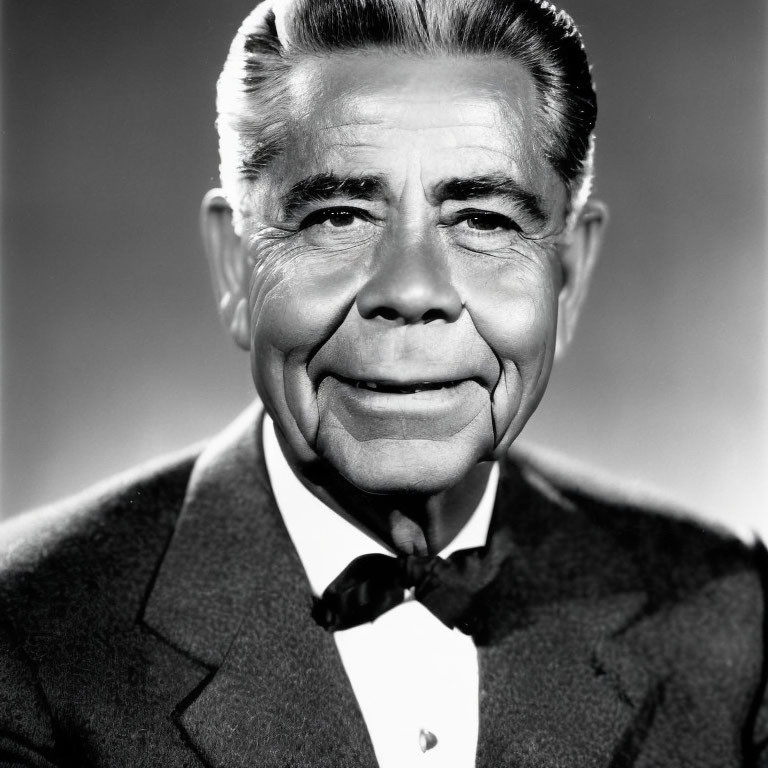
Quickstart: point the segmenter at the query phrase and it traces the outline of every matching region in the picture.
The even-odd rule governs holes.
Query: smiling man
[[[209,444],[9,526],[1,581],[0,766],[485,766],[698,766],[768,766],[764,646],[764,551],[660,510],[644,508],[521,456],[511,446],[542,398],[554,360],[569,344],[597,256],[606,212],[590,195],[596,104],[587,59],[573,21],[548,3],[531,0],[266,0],[248,17],[235,38],[218,86],[222,188],[204,197],[202,229],[222,318],[237,344],[249,352],[259,403]]]

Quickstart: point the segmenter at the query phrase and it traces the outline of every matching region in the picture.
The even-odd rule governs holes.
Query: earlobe
[[[201,207],[201,230],[204,247],[209,266],[214,291],[221,319],[235,341],[240,347],[246,350],[250,349],[250,342],[247,303],[247,280],[246,259],[241,239],[234,230],[232,210],[221,189],[212,189],[205,195]]]
[[[597,263],[608,218],[607,207],[600,201],[590,200],[583,207],[566,243],[561,246],[560,256],[563,273],[563,280],[558,301],[558,314],[555,359],[561,358],[571,341],[584,302],[586,298],[594,269]]]

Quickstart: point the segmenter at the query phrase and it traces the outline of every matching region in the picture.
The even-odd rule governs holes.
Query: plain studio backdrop
[[[203,193],[218,182],[213,88],[231,37],[252,4],[246,0],[77,0],[6,0],[3,5],[2,508],[6,516],[60,497],[148,458],[216,433],[253,398],[247,356],[237,351],[218,323],[198,234],[198,206]],[[596,194],[610,205],[612,217],[604,252],[582,322],[567,358],[555,369],[548,392],[522,438],[714,519],[768,533],[768,371],[766,365],[766,8],[763,0],[652,0],[575,0],[566,6],[580,24],[593,64],[600,106]]]

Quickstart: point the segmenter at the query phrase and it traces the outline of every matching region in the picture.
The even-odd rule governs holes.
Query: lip
[[[385,379],[357,379],[328,375],[319,383],[318,396],[320,411],[333,417],[353,438],[363,442],[377,439],[416,440],[447,440],[458,434],[477,418],[480,413],[491,405],[488,390],[475,379],[424,380],[419,377],[409,381],[393,381]],[[366,381],[401,388],[399,392],[359,385]],[[415,391],[426,384],[433,386]]]
[[[475,379],[448,380],[439,382],[422,380],[409,382],[376,381],[351,379],[336,376],[328,378],[334,382],[333,387],[341,396],[347,408],[360,414],[366,413],[375,417],[386,418],[396,415],[400,417],[408,415],[417,418],[421,416],[434,418],[441,411],[445,416],[469,397],[485,390]],[[369,384],[376,384],[375,389]]]
[[[467,381],[473,381],[473,378],[447,378],[443,379],[427,378],[412,378],[408,380],[379,379],[375,378],[359,379],[336,375],[335,378],[344,385],[376,395],[409,396],[454,389]]]

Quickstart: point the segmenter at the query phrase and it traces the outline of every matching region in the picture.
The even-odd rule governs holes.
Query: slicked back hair
[[[589,195],[592,171],[593,137],[597,107],[589,65],[580,34],[568,14],[541,0],[264,0],[243,22],[232,44],[218,83],[217,103],[222,185],[233,207],[241,206],[245,184],[259,177],[264,168],[282,151],[290,108],[286,94],[286,81],[291,65],[305,57],[356,51],[374,50],[419,56],[489,55],[509,58],[523,65],[533,78],[538,98],[538,145],[569,191],[572,209],[579,209]]]

